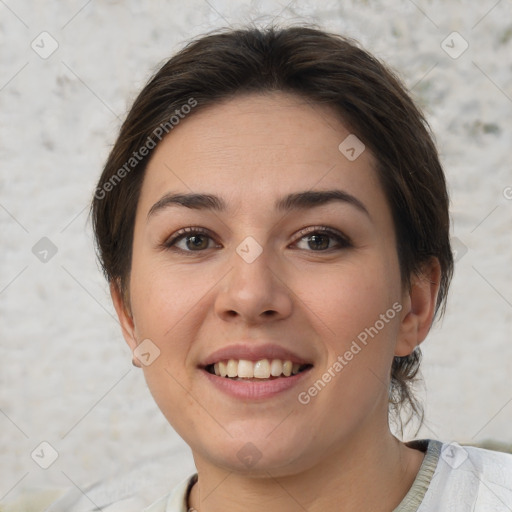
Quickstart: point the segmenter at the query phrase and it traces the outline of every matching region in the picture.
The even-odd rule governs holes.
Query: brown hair
[[[218,31],[194,40],[161,67],[139,94],[122,126],[117,140],[107,160],[92,202],[92,217],[100,261],[107,279],[116,285],[127,300],[136,208],[145,170],[153,148],[185,116],[240,93],[280,91],[296,94],[314,103],[327,105],[337,112],[344,124],[362,140],[377,159],[380,179],[392,212],[397,237],[397,248],[403,284],[409,287],[411,275],[421,273],[422,266],[433,256],[439,259],[442,274],[435,312],[443,312],[453,269],[453,260],[449,238],[448,197],[444,175],[427,122],[397,77],[389,69],[352,40],[311,27],[295,26],[287,28],[252,28]],[[391,373],[390,403],[395,412],[400,412],[400,406],[410,405],[409,420],[415,414],[423,418],[422,408],[413,395],[410,386],[418,372],[421,354],[418,347],[410,356],[394,358]]]

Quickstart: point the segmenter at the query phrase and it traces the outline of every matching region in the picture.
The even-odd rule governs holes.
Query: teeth
[[[271,363],[270,371],[272,376],[277,377],[281,375],[282,373],[283,365],[281,361],[276,359],[273,359]]]
[[[264,359],[253,362],[249,360],[237,360],[231,359],[227,361],[220,361],[212,365],[214,374],[223,377],[253,379],[251,378],[262,379],[268,379],[271,377],[278,377],[283,376],[287,377],[298,374],[303,365],[297,363],[293,363],[289,360],[284,360],[274,359],[270,361],[268,359]]]
[[[227,376],[230,377],[237,377],[238,373],[238,362],[232,359],[230,359],[227,364]]]
[[[247,360],[240,360],[238,363],[238,377],[243,378],[253,378],[254,376],[254,366],[252,362]]]
[[[253,373],[255,378],[266,379],[270,377],[270,365],[268,360],[264,358],[264,360],[257,361],[254,365],[254,371]]]

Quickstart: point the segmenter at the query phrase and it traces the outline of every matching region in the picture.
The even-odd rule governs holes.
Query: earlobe
[[[402,318],[395,351],[395,356],[403,357],[411,354],[414,350],[426,337],[430,329],[434,318],[441,276],[441,270],[439,262],[437,258],[432,257],[423,267],[421,273],[412,276],[410,288],[404,292],[403,300],[402,304],[403,308]]]
[[[133,353],[133,352],[137,346],[137,339],[135,333],[135,327],[132,314],[125,302],[119,283],[115,282],[110,282],[110,292],[113,303],[115,309],[121,326],[123,337]],[[134,365],[139,366],[139,364],[135,364],[135,357],[134,359]]]

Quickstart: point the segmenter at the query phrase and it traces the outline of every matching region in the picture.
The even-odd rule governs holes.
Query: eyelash
[[[209,230],[198,227],[187,227],[178,231],[171,237],[161,244],[162,248],[179,252],[188,256],[197,253],[205,252],[201,250],[196,251],[186,250],[176,247],[176,243],[187,236],[202,235],[209,237],[212,240],[214,240]],[[338,243],[338,250],[349,248],[353,246],[350,239],[334,229],[323,226],[312,226],[301,230],[297,233],[298,237],[297,241],[300,241],[304,238],[317,234],[328,235]],[[329,252],[335,248],[329,247],[328,249],[322,250],[311,250],[307,252]]]

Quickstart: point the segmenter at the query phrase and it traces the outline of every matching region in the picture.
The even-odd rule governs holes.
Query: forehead
[[[348,159],[339,147],[348,137],[355,137],[332,109],[299,97],[279,92],[274,93],[245,95],[199,110],[183,120],[157,147],[148,165],[140,199],[139,207],[147,212],[153,203],[168,191],[215,193],[237,208],[274,204],[275,198],[299,190],[320,190],[341,188],[354,195],[366,189],[382,195],[375,170],[375,159],[367,148],[354,160]]]

